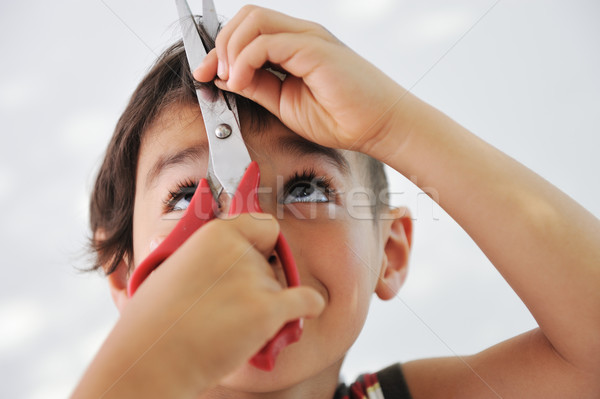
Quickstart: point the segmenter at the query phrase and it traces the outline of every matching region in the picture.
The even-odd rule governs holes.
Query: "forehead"
[[[172,106],[160,114],[143,135],[138,160],[138,178],[146,179],[148,184],[164,168],[183,161],[198,160],[206,159],[208,151],[208,144],[202,116],[198,107],[192,106]],[[282,154],[298,157],[308,156],[321,158],[324,162],[328,162],[346,175],[350,175],[350,162],[356,159],[350,151],[340,151],[321,146],[304,139],[290,130],[274,117],[270,117],[268,122],[259,129],[254,126],[242,126],[242,134],[251,157],[261,157]],[[139,171],[147,171],[147,176],[139,175]]]

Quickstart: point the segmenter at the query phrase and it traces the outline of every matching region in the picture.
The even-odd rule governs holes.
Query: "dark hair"
[[[137,87],[117,124],[96,179],[90,200],[90,225],[92,233],[91,248],[96,255],[96,262],[89,270],[97,270],[103,267],[107,275],[115,271],[122,259],[130,264],[133,257],[133,218],[137,164],[142,137],[151,124],[165,111],[171,106],[197,103],[195,87],[209,87],[216,92],[217,88],[212,84],[203,84],[194,80],[189,69],[182,42],[178,41],[162,53],[150,70]],[[270,115],[263,107],[241,96],[236,96],[241,123],[253,129],[261,129],[268,126]],[[382,164],[368,156],[368,181],[376,194],[388,188]],[[214,43],[200,25],[200,31],[203,41],[214,48]]]

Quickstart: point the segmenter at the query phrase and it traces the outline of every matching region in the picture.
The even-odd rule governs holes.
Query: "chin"
[[[249,364],[247,364],[242,367],[222,380],[219,386],[228,390],[252,393],[264,393],[281,391],[291,387],[296,382],[287,378],[285,374],[278,371],[277,367],[271,371],[262,371]]]
[[[275,367],[270,371],[261,370],[247,363],[239,369],[222,380],[219,386],[223,389],[251,393],[265,393],[283,391],[299,385],[313,379],[331,379],[332,384],[337,384],[340,369],[343,361],[343,357],[329,362],[325,357],[313,356],[303,350],[301,345],[295,346],[293,345],[284,349],[276,360]]]
[[[304,359],[299,359],[294,356],[292,348],[288,347],[281,352],[276,360],[275,367],[270,371],[265,371],[257,368],[248,363],[223,379],[219,385],[225,388],[238,391],[258,393],[263,393],[279,391],[287,389],[310,377],[303,372],[305,367],[297,367],[304,363]]]

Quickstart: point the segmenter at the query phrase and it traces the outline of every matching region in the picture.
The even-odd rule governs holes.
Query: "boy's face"
[[[361,330],[381,269],[383,254],[381,223],[374,223],[368,206],[357,207],[349,214],[347,192],[363,184],[361,166],[355,153],[341,155],[310,144],[274,120],[264,132],[244,134],[251,157],[258,162],[261,172],[261,206],[264,211],[276,215],[296,261],[302,284],[316,289],[326,301],[326,308],[318,318],[305,321],[301,340],[283,350],[279,356],[274,371],[266,373],[247,365],[224,381],[224,386],[245,391],[258,391],[284,388],[328,369],[337,376],[343,357]],[[199,110],[189,107],[170,109],[145,132],[138,161],[133,229],[134,266],[138,265],[162,239],[168,235],[182,215],[191,195],[180,188],[192,186],[206,175],[207,158],[205,129]]]

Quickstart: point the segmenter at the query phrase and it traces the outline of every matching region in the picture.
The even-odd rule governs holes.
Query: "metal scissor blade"
[[[195,20],[186,0],[175,0],[179,16],[179,21],[182,32],[183,39],[186,55],[191,71],[194,71],[200,64],[206,55],[207,54],[197,28]]]
[[[235,194],[241,179],[246,169],[250,163],[251,159],[242,137],[233,113],[229,109],[227,113],[223,114],[208,121],[205,118],[205,124],[209,141],[209,149],[211,161],[209,168],[209,177],[215,176],[225,192],[231,197]],[[232,128],[232,132],[230,136],[224,139],[217,138],[214,133],[217,128],[220,124],[224,124],[228,125]],[[218,188],[217,184],[214,180],[211,187]]]
[[[205,28],[207,32],[211,38],[215,39],[217,35],[219,26],[219,22],[213,0],[203,0],[203,10],[202,21]]]
[[[197,95],[202,114],[209,143],[210,160],[209,169],[209,176],[214,177],[212,187],[217,187],[216,179],[221,185],[224,191],[232,197],[235,193],[240,180],[251,161],[248,151],[242,138],[235,103],[228,105],[222,91],[218,92],[217,96],[213,96],[209,90],[196,90]],[[191,11],[186,0],[175,0],[179,14],[185,50],[191,72],[197,68],[207,54]],[[226,138],[219,138],[214,134],[221,125],[227,125],[232,133]],[[208,15],[213,14],[212,18],[218,22],[213,6],[213,12],[209,12]]]
[[[216,175],[214,171],[213,160],[209,150],[209,155],[207,173],[207,180],[210,188],[216,201],[218,202],[220,196],[224,189]]]

